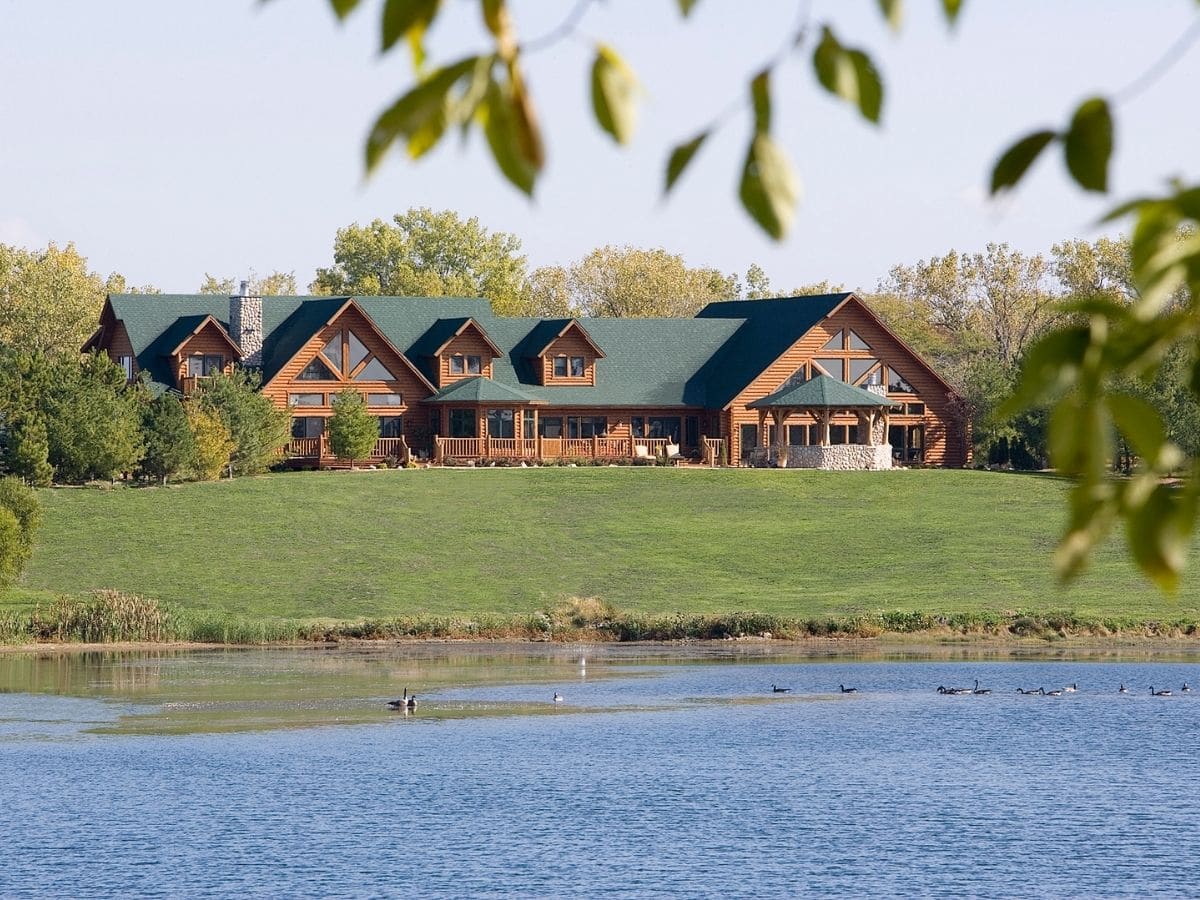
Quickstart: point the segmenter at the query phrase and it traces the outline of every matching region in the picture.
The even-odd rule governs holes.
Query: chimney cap
[[[239,296],[245,297],[249,296],[249,280],[241,280],[239,292]]]

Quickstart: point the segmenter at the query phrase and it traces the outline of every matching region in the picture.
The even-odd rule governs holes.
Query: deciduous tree
[[[318,269],[311,290],[320,294],[399,295],[438,297],[487,297],[497,313],[504,315],[521,314],[525,309],[526,257],[520,253],[522,243],[513,233],[488,231],[476,218],[462,219],[457,213],[448,210],[437,212],[427,208],[415,208],[394,216],[391,223],[377,219],[365,226],[355,224],[338,230],[334,247],[334,265]]]
[[[88,269],[87,261],[70,242],[64,248],[51,243],[43,250],[31,250],[0,244],[0,343],[34,353],[76,353],[87,338],[95,329],[105,294],[105,282],[100,276]]]
[[[236,448],[236,444],[224,422],[218,414],[196,403],[189,403],[186,409],[187,420],[193,438],[194,454],[191,463],[191,471],[197,480],[206,481],[217,479],[230,463],[231,456]]]
[[[569,267],[567,281],[570,293],[570,307],[585,316],[648,317],[692,316],[703,306],[712,301],[734,299],[737,295],[737,278],[712,268],[689,268],[681,256],[664,250],[606,246],[595,250]]]
[[[294,272],[286,272],[274,271],[261,277],[251,270],[248,279],[248,288],[253,295],[262,296],[295,295],[299,293]],[[199,289],[199,293],[233,296],[240,287],[237,279],[232,277],[220,279],[206,272],[205,278]]]

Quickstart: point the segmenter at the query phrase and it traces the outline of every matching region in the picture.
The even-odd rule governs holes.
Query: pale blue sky
[[[1059,157],[1044,159],[1012,201],[999,207],[982,202],[989,166],[1003,146],[1033,127],[1064,122],[1074,104],[1093,91],[1113,93],[1144,72],[1198,15],[1195,0],[969,0],[955,33],[945,27],[936,0],[910,0],[901,35],[886,31],[872,1],[812,0],[812,22],[832,21],[845,41],[865,46],[877,60],[888,86],[882,128],[871,128],[815,86],[807,52],[780,68],[775,80],[775,133],[793,158],[805,188],[796,226],[780,245],[763,236],[736,204],[736,179],[750,124],[739,111],[707,145],[666,204],[659,201],[665,154],[744,92],[745,79],[775,52],[797,17],[793,1],[700,0],[689,22],[680,20],[673,0],[613,0],[590,7],[575,38],[529,59],[530,84],[546,127],[549,162],[532,204],[499,178],[476,135],[464,152],[454,138],[417,165],[393,155],[370,183],[362,181],[361,141],[375,114],[412,81],[406,50],[377,55],[379,1],[371,0],[341,27],[323,0],[165,2],[161,0],[0,2],[0,241],[32,245],[73,240],[95,268],[170,291],[194,291],[204,275],[293,270],[304,287],[317,266],[330,264],[335,229],[420,205],[453,209],[521,237],[532,265],[565,263],[604,243],[663,246],[694,263],[740,273],[757,261],[781,289],[826,278],[870,289],[891,265],[1000,240],[1035,251],[1063,238],[1098,234],[1094,222],[1114,200],[1159,187],[1168,175],[1200,179],[1199,47],[1141,95],[1120,107],[1111,199],[1087,197],[1068,185]],[[587,88],[592,39],[613,42],[636,70],[648,91],[634,145],[619,150],[592,123]],[[484,46],[475,2],[451,0],[428,44],[435,62]],[[526,38],[549,30],[573,4],[516,0],[516,26]]]

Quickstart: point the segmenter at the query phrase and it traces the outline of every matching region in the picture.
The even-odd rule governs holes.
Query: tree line
[[[1004,409],[1004,402],[1014,391],[1026,353],[1043,335],[1071,320],[1070,303],[1097,297],[1131,307],[1138,299],[1127,238],[1103,238],[1094,241],[1064,240],[1045,253],[1026,253],[998,243],[974,252],[953,251],[893,267],[872,290],[858,292],[893,330],[927,360],[962,394],[979,461],[1024,468],[1048,466],[1047,416],[1044,408]],[[383,220],[337,230],[331,265],[317,269],[310,293],[489,298],[498,314],[537,316],[692,316],[709,301],[823,293],[845,289],[831,282],[776,288],[762,267],[751,263],[744,275],[688,264],[682,256],[661,248],[601,247],[568,264],[530,268],[518,235],[487,228],[452,211],[415,208]],[[63,481],[110,476],[114,472],[161,471],[162,441],[149,437],[157,427],[184,436],[183,418],[170,401],[142,396],[122,399],[118,378],[97,361],[75,362],[76,351],[96,325],[105,292],[130,290],[122,276],[93,274],[76,248],[51,245],[42,252],[0,246],[0,342],[23,360],[8,372],[25,370],[40,409],[34,416],[10,399],[0,400],[7,467],[39,483],[45,481],[45,464]],[[1192,360],[1185,348],[1175,347],[1149,380],[1126,379],[1125,387],[1160,412],[1171,440],[1192,456],[1200,455],[1200,407],[1188,384]],[[229,457],[235,471],[258,471],[239,420],[224,413],[225,438],[199,415],[201,409],[245,408],[253,376],[242,372],[225,388],[205,387],[187,425],[197,447],[212,448],[206,458],[219,459],[224,440],[235,442]],[[84,453],[71,450],[75,441],[61,423],[87,408],[93,421],[108,421],[109,443],[95,439]],[[295,294],[300,290],[293,272],[250,276],[251,290],[262,295]],[[229,295],[236,290],[236,278],[206,275],[199,292]],[[163,474],[212,473],[214,465],[194,459]],[[1116,463],[1128,468],[1135,454],[1121,441]],[[281,420],[268,429],[277,443],[287,438]],[[122,432],[122,403],[135,408]],[[106,430],[98,427],[80,432],[97,436]]]

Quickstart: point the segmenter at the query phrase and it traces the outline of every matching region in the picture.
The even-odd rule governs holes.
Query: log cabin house
[[[382,297],[249,296],[244,286],[238,295],[109,295],[98,328],[83,350],[107,352],[132,381],[145,374],[155,388],[189,394],[200,380],[238,365],[260,370],[263,393],[292,412],[293,438],[287,452],[293,464],[318,466],[333,463],[324,432],[333,396],[348,388],[361,391],[381,427],[374,458],[417,456],[437,460],[596,458],[619,460],[661,456],[737,464],[808,465],[814,451],[783,452],[784,448],[868,446],[887,463],[963,466],[969,461],[968,430],[957,394],[853,293],[710,303],[693,319],[597,318],[534,319],[496,316],[485,299]]]

